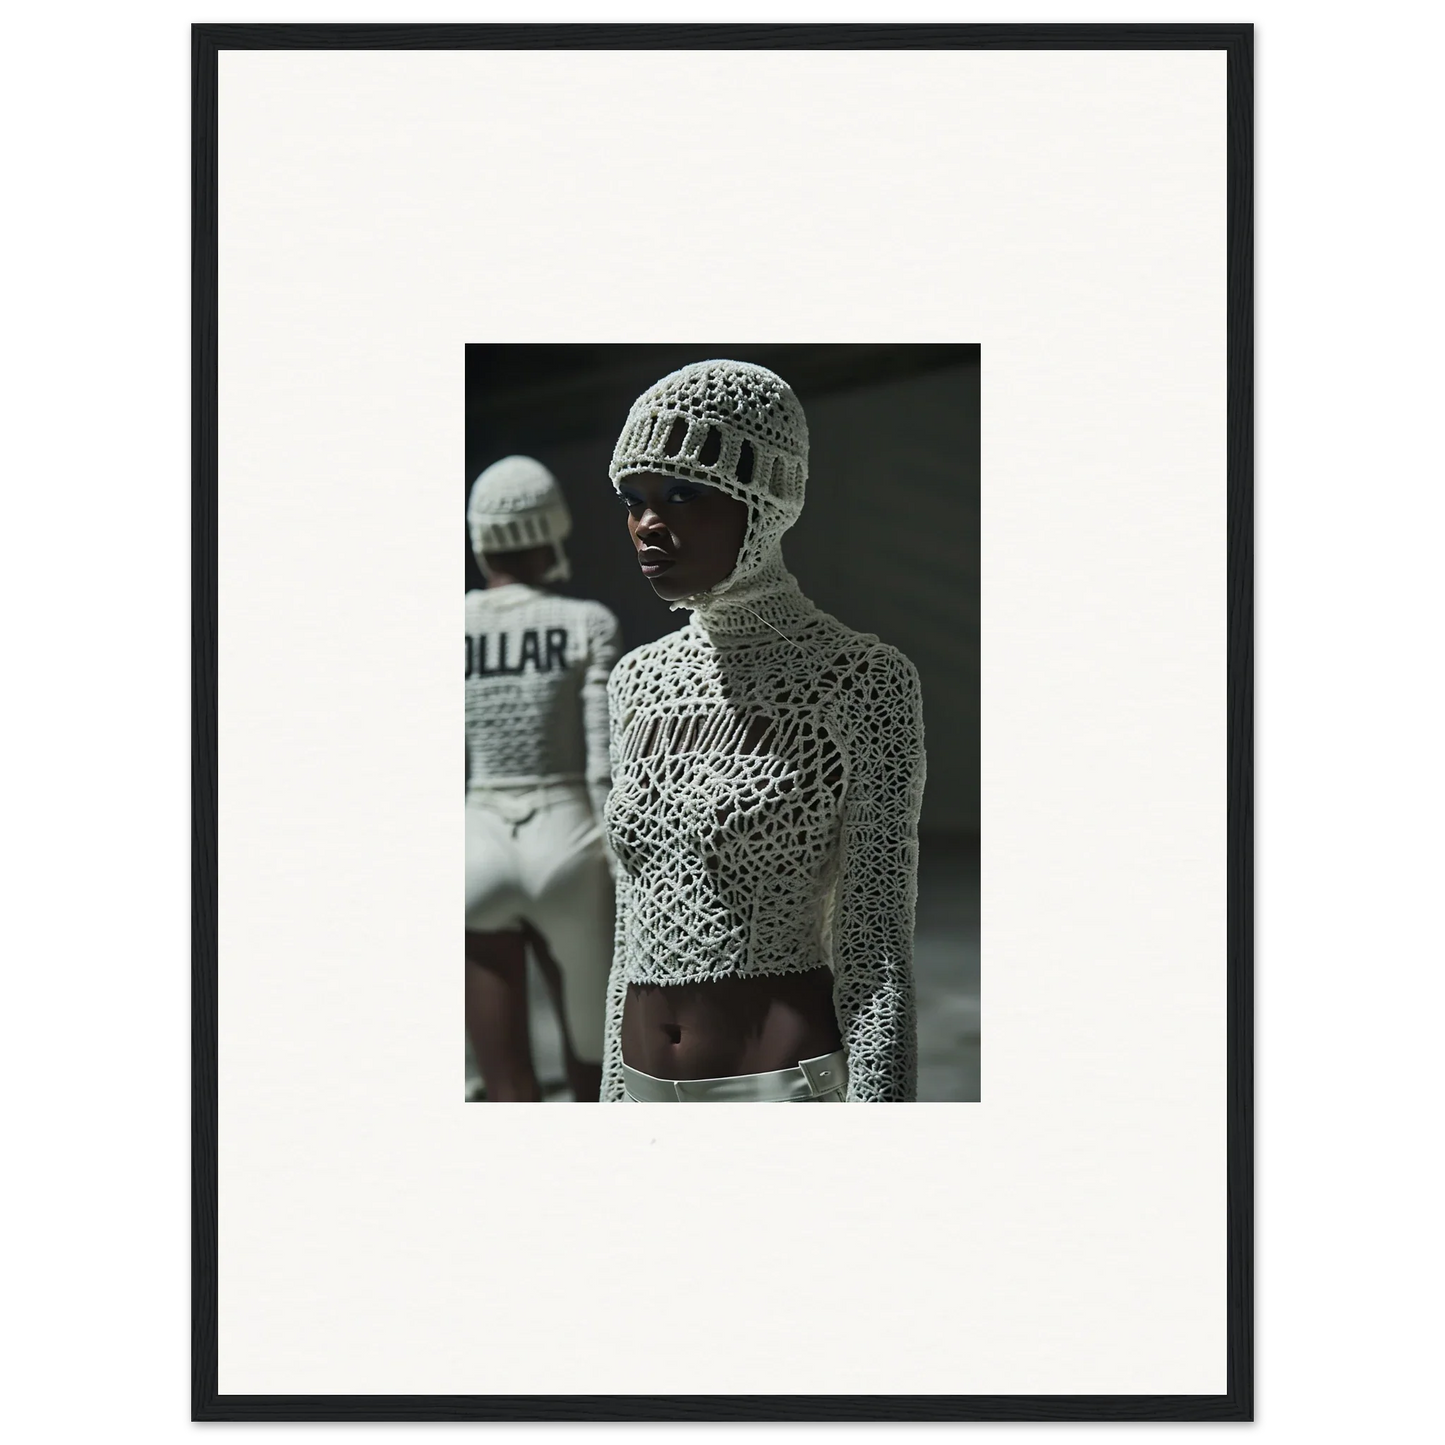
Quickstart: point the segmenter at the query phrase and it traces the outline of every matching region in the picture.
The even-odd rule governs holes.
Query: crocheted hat
[[[473,550],[482,569],[486,573],[485,554],[512,552],[549,544],[554,548],[555,560],[542,579],[547,582],[566,580],[571,570],[561,544],[571,531],[570,513],[557,481],[547,468],[529,456],[511,455],[494,462],[477,476],[468,498],[467,519]]]
[[[633,403],[613,453],[609,474],[616,489],[628,475],[653,472],[710,485],[749,504],[749,525],[737,565],[726,587],[756,571],[776,551],[782,535],[802,512],[807,475],[808,431],[803,409],[791,387],[773,371],[755,364],[719,359],[690,364],[659,380]]]

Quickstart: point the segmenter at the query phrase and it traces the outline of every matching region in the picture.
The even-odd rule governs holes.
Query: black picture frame
[[[202,25],[192,27],[192,1418],[198,1421],[1248,1421],[1253,1419],[1253,27],[1250,25]],[[1222,1395],[221,1395],[218,1388],[218,1091],[217,1090],[217,60],[222,50],[385,49],[1190,49],[1224,51],[1227,67],[1227,1387]]]

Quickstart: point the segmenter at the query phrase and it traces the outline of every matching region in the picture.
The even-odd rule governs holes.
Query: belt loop
[[[685,1102],[686,1098],[683,1087],[682,1081],[673,1081],[672,1085],[675,1098],[677,1102]]]
[[[812,1097],[837,1092],[846,1085],[846,1069],[845,1056],[841,1050],[824,1056],[800,1061],[798,1066],[805,1076]]]

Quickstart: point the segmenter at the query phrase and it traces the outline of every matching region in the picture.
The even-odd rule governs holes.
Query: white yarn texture
[[[619,649],[619,629],[614,615],[601,603],[559,596],[519,583],[466,593],[467,672],[466,677],[467,782],[469,790],[586,780],[599,819],[607,792],[609,768],[607,683]]]
[[[487,573],[485,554],[510,552],[551,544],[556,559],[543,580],[550,582],[566,581],[571,571],[562,543],[572,530],[570,512],[557,480],[544,465],[529,456],[508,455],[491,464],[478,475],[469,493],[467,515],[470,540],[479,566]]]
[[[749,502],[749,525],[736,569],[718,588],[680,603],[693,612],[687,626],[620,659],[609,684],[612,786],[605,811],[609,842],[618,863],[616,951],[609,992],[602,1100],[622,1101],[621,1019],[627,986],[832,969],[835,1007],[849,1061],[849,1102],[906,1101],[916,1097],[916,1012],[912,967],[918,825],[925,771],[920,688],[915,668],[898,650],[847,627],[806,600],[783,563],[779,539],[801,510],[806,474],[807,425],[792,390],[769,370],[730,362],[704,362],[666,377],[635,403],[612,460],[613,481],[646,470],[707,482]],[[736,464],[745,440],[755,454],[751,478],[739,479]],[[668,450],[680,420],[687,441]],[[700,459],[711,430],[719,438]]]

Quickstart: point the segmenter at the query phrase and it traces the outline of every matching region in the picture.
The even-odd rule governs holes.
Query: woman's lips
[[[645,577],[653,577],[662,574],[674,565],[676,559],[661,550],[652,548],[644,548],[639,551],[638,556],[639,565]]]

